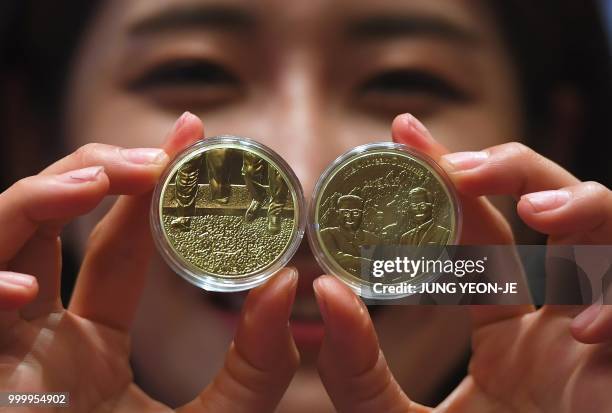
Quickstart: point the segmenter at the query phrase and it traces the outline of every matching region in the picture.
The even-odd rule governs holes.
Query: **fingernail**
[[[572,327],[579,330],[583,330],[593,323],[593,322],[597,317],[601,309],[601,305],[598,301],[590,306],[576,317],[572,322]]]
[[[330,321],[329,316],[329,309],[325,299],[320,291],[325,288],[327,282],[326,277],[318,277],[313,283],[313,288],[315,295],[316,300],[318,304],[322,317],[326,325]]]
[[[167,135],[166,134],[165,142],[167,142],[172,139],[176,135],[177,135],[182,128],[185,124],[188,118],[193,116],[195,116],[188,111],[186,111],[177,119]]]
[[[430,133],[426,127],[415,117],[411,114],[407,113],[403,115],[405,120],[410,126],[411,127],[419,133],[430,139],[432,139]]]
[[[283,295],[285,299],[284,311],[287,313],[285,315],[288,320],[290,315],[293,302],[295,298],[296,287],[298,276],[298,274],[296,269],[292,267],[286,267],[286,269],[279,273],[274,281],[274,285],[265,293],[274,296]],[[290,290],[290,294],[286,292]]]
[[[521,199],[527,201],[531,206],[534,212],[536,213],[554,210],[566,204],[570,198],[570,193],[564,190],[551,190],[547,191],[538,192],[527,194],[522,196]]]
[[[34,277],[22,274],[9,272],[2,272],[0,275],[0,281],[16,286],[25,287],[30,287],[37,281]]]
[[[288,266],[284,268],[286,269],[288,273],[286,277],[290,278],[293,282],[297,281],[298,273],[297,268],[293,266]]]
[[[120,152],[123,158],[130,162],[135,164],[148,165],[150,164],[161,165],[165,164],[169,159],[167,154],[162,149],[154,148],[131,148],[127,149],[122,149]]]
[[[97,180],[98,175],[104,171],[104,166],[94,166],[68,172],[60,176],[68,182],[74,183],[91,182]]]
[[[473,169],[485,163],[489,156],[488,152],[482,151],[469,151],[465,152],[459,152],[447,154],[441,157],[441,163],[446,164],[447,168],[445,168],[451,172],[458,172]]]
[[[180,130],[180,129],[184,124],[187,118],[192,115],[189,111],[185,111],[175,122],[172,129],[172,133],[175,133]]]
[[[294,286],[297,282],[298,278],[298,273],[296,268],[294,267],[290,266],[286,267],[286,275],[284,275],[283,288],[293,288]]]

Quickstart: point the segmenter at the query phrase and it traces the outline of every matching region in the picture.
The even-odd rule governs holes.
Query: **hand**
[[[573,306],[545,306],[537,311],[530,306],[472,306],[472,356],[468,375],[458,387],[435,411],[462,412],[501,412],[532,411],[555,412],[610,412],[610,390],[612,386],[612,307],[594,305],[577,317],[580,308]],[[558,165],[520,144],[512,143],[492,147],[482,152],[451,154],[430,136],[426,129],[409,114],[395,118],[392,128],[394,140],[414,147],[434,157],[449,174],[459,192],[464,209],[464,231],[461,244],[506,244],[514,242],[509,225],[483,195],[512,194],[518,199],[517,209],[522,220],[534,229],[549,235],[548,243],[609,244],[612,239],[612,192],[600,184],[580,181]],[[366,307],[343,283],[329,276],[322,276],[315,281],[314,287],[326,330],[319,360],[320,375],[337,409],[342,412],[426,412],[432,410],[411,401],[401,389],[390,372],[380,348]]]
[[[170,158],[184,147],[203,136],[202,122],[187,112],[177,121],[162,150],[128,150],[100,144],[87,145],[36,175],[19,181],[0,195],[0,360],[0,391],[61,391],[70,393],[70,407],[65,412],[108,411],[116,412],[167,411],[171,409],[151,399],[133,383],[129,360],[129,330],[145,280],[146,271],[153,249],[148,222],[150,191]],[[273,410],[287,387],[298,365],[298,353],[287,326],[298,277],[293,269],[285,269],[265,284],[249,292],[235,338],[226,356],[225,364],[215,379],[195,400],[180,408],[178,412],[248,412]],[[59,297],[61,263],[59,235],[63,224],[91,210],[108,194],[122,194],[114,206],[92,233],[69,308],[62,307]],[[33,407],[26,411],[40,411],[40,407]]]

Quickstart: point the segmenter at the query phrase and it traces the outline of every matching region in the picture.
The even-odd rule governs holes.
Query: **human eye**
[[[459,86],[441,76],[430,71],[418,69],[396,69],[384,71],[374,75],[361,84],[358,90],[358,102],[366,110],[387,114],[409,112],[419,116],[426,116],[448,104],[469,102],[471,96]]]
[[[225,67],[212,61],[201,59],[182,59],[159,63],[149,68],[128,83],[127,88],[131,92],[141,94],[153,100],[156,104],[167,107],[190,107],[205,109],[227,103],[241,97],[244,91],[242,83],[238,77]]]

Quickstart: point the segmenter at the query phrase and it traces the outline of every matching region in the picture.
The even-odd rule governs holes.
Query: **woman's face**
[[[309,196],[322,170],[344,151],[364,143],[390,139],[390,122],[396,114],[410,112],[423,121],[437,139],[453,150],[476,150],[521,136],[523,126],[515,70],[490,11],[481,2],[466,0],[357,1],[353,0],[290,2],[282,0],[174,0],[117,0],[104,2],[91,24],[74,64],[67,104],[67,140],[73,149],[92,141],[131,147],[158,146],[181,111],[188,110],[202,117],[207,135],[232,134],[252,137],[275,150],[291,165]],[[158,259],[153,266],[134,329],[134,363],[137,380],[153,395],[174,404],[191,398],[205,385],[222,362],[223,355],[232,336],[240,295],[209,295],[177,277]],[[463,311],[440,307],[386,307],[373,310],[373,318],[389,363],[409,395],[424,401],[443,383],[449,371],[461,361],[469,338]],[[301,283],[294,311],[294,332],[302,353],[303,365],[281,404],[281,411],[325,411],[331,407],[313,367],[321,328],[310,284],[321,273],[305,243],[292,262],[299,270]],[[83,222],[83,237],[91,226]]]

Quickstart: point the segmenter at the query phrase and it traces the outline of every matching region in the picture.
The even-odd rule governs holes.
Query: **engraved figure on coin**
[[[417,226],[406,232],[400,237],[400,245],[415,245],[419,246],[426,245],[446,245],[450,234],[449,229],[436,224],[433,214],[433,208],[434,206],[431,193],[426,188],[418,187],[411,190],[408,195],[409,205],[409,209],[413,219]]]
[[[376,176],[365,181],[362,192],[364,203],[370,208],[364,211],[364,222],[364,227],[377,234],[384,244],[398,244],[400,238],[410,227],[409,204],[407,200],[409,191],[414,185],[414,177],[404,170],[392,170],[381,176]]]
[[[394,210],[394,222],[387,225],[381,230],[381,235],[387,244],[397,244],[402,236],[407,230],[409,228],[410,218],[410,205],[406,198],[407,198],[405,190],[401,190],[396,193],[392,201],[386,204],[387,209]]]
[[[166,249],[181,267],[193,268],[206,276],[222,279],[230,279],[238,284],[247,278],[265,272],[286,256],[289,247],[295,241],[300,225],[300,209],[302,205],[302,194],[295,178],[289,169],[285,172],[283,164],[276,164],[275,156],[257,148],[257,144],[245,146],[240,142],[232,142],[223,140],[219,142],[202,142],[177,157],[169,175],[164,175],[162,191],[155,201],[159,201],[159,219],[162,226],[160,235],[165,237]],[[252,222],[246,222],[250,217]]]
[[[351,272],[359,274],[364,264],[369,266],[370,260],[361,256],[361,247],[367,245],[376,245],[379,241],[378,237],[373,233],[361,228],[362,224],[364,202],[362,198],[356,195],[343,195],[338,198],[337,203],[337,210],[340,216],[340,225],[337,227],[330,227],[326,228],[321,231],[321,236],[325,244],[336,260],[342,267]]]
[[[269,233],[276,234],[280,232],[281,228],[281,214],[287,200],[288,188],[286,183],[280,173],[274,167],[270,165],[262,158],[254,154],[245,151],[243,157],[242,173],[244,177],[245,184],[251,197],[251,202],[246,211],[244,217],[245,221],[250,222],[254,220],[257,212],[265,202],[267,197],[269,201],[267,213],[267,229]]]
[[[176,173],[175,182],[175,197],[178,205],[177,210],[177,217],[171,222],[171,226],[182,231],[189,231],[191,223],[191,216],[195,215],[195,203],[198,190],[198,182],[202,161],[201,156],[196,156],[182,165]]]
[[[216,148],[206,152],[206,164],[208,175],[211,201],[221,204],[227,204],[229,200],[231,188],[230,181],[230,168],[227,159],[230,154],[228,148]]]

